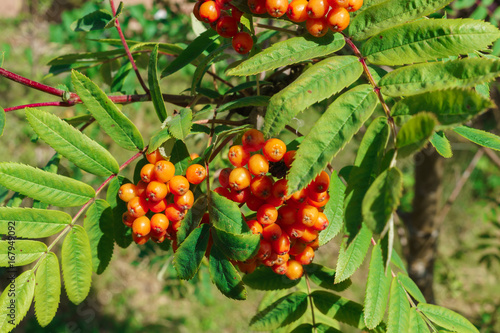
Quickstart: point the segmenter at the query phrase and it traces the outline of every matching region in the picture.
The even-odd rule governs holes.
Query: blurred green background
[[[248,300],[243,302],[225,299],[211,283],[205,264],[193,281],[179,281],[171,264],[172,254],[149,243],[144,246],[131,245],[128,249],[116,248],[109,268],[100,276],[94,275],[91,293],[83,303],[77,306],[70,303],[63,292],[59,309],[53,322],[44,329],[38,325],[32,308],[15,332],[248,332],[248,323],[257,310],[263,292],[249,290]],[[500,169],[486,156],[482,156],[448,215],[441,234],[436,269],[436,295],[438,303],[465,315],[484,332],[500,332],[500,219]],[[115,29],[85,33],[71,31],[70,26],[73,21],[99,8],[108,8],[108,1],[54,0],[25,1],[14,17],[0,19],[0,50],[4,55],[4,69],[53,86],[63,85],[71,86],[68,74],[49,75],[48,61],[56,56],[78,52],[93,52],[114,49],[108,45],[93,40],[101,38],[119,38]],[[187,43],[195,37],[189,14],[192,4],[172,1],[146,1],[146,5],[129,5],[126,0],[121,22],[127,39],[176,43]],[[21,110],[7,114],[7,125],[0,146],[0,161],[15,161],[43,167],[54,153],[46,144],[37,141]],[[455,157],[446,162],[443,203],[449,195],[478,148],[451,134]],[[54,101],[58,99],[0,77],[0,105],[4,108],[33,102]],[[497,26],[500,19],[500,7],[494,7],[494,0],[474,1],[455,1],[445,12],[452,17],[470,17],[489,20]],[[148,102],[128,105],[122,109],[139,128],[146,141],[159,126],[152,104]],[[163,93],[178,94],[190,87],[194,67],[190,66],[161,81]],[[405,193],[402,203],[402,212],[411,210],[414,159],[410,158],[400,163],[404,173]],[[109,149],[121,164],[131,156],[117,146],[94,124],[85,131]],[[353,286],[343,295],[362,303],[367,269],[366,264],[353,276]],[[334,268],[340,242],[336,239],[317,252],[315,262]],[[317,119],[326,104],[321,103],[303,113],[292,125],[306,134],[308,126]],[[337,170],[353,161],[362,133],[360,133],[332,162]],[[59,172],[98,186],[103,180],[82,173],[74,165],[62,159]],[[500,114],[497,108],[478,119],[482,127],[498,134]],[[110,83],[100,65],[84,69],[86,73],[110,94]],[[134,72],[124,73],[121,91],[129,93],[140,90]],[[82,106],[68,108],[46,108],[63,118],[87,113]],[[190,141],[190,151],[201,153],[205,138],[197,137]],[[136,56],[136,61],[145,77],[149,53]],[[112,73],[119,72],[123,64],[122,59],[109,63]],[[402,240],[399,249],[404,248],[404,227],[400,224],[398,230]],[[224,64],[217,64],[218,74],[228,79],[223,73]],[[289,133],[283,133],[282,138],[288,142],[295,137]],[[160,57],[161,68],[172,59]],[[499,83],[490,86],[494,93],[499,94]],[[125,176],[132,177],[133,165],[125,171]],[[496,54],[500,53],[500,43],[493,48]],[[0,287],[5,288],[7,281],[1,278]],[[227,161],[220,159],[216,166],[222,166]],[[166,105],[169,110],[176,109],[174,105]],[[285,36],[274,36],[272,42]],[[212,85],[206,76],[204,84]]]

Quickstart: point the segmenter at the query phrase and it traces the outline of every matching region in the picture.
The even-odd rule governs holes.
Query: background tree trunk
[[[434,147],[430,145],[416,156],[415,161],[415,183],[414,190],[415,194],[413,202],[413,210],[409,217],[405,222],[408,229],[408,253],[407,257],[409,273],[410,277],[414,280],[424,295],[427,301],[431,303],[435,302],[433,287],[433,282],[434,266],[437,249],[437,242],[439,234],[439,227],[437,219],[440,207],[440,201],[442,194],[443,164],[443,158],[435,151]]]

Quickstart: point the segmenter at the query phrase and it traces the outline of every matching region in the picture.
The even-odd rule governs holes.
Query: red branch
[[[9,79],[27,86],[49,94],[61,97],[64,95],[65,91],[63,90],[48,86],[32,80],[26,78],[12,72],[6,70],[0,67],[0,75]]]

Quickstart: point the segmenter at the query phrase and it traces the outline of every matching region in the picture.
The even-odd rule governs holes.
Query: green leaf
[[[451,330],[455,332],[466,333],[478,333],[479,331],[475,326],[471,324],[468,320],[459,314],[451,310],[438,306],[430,304],[426,304],[420,303],[417,307],[429,320],[446,329]]]
[[[26,111],[26,116],[31,126],[40,138],[62,155],[82,169],[90,173],[100,176],[108,176],[119,173],[119,165],[112,155],[106,149],[74,127],[54,115],[44,111],[28,108]]]
[[[221,250],[216,246],[212,246],[209,259],[209,270],[212,281],[225,296],[232,299],[241,300],[245,300],[247,295],[246,290],[237,271],[231,262],[226,258]]]
[[[321,333],[340,333],[342,332],[332,327],[330,327],[324,324],[316,324],[318,325],[314,326],[311,324],[301,324],[294,329],[289,333],[310,333],[314,332]]]
[[[379,234],[383,231],[390,217],[399,205],[403,190],[403,186],[402,173],[397,167],[393,167],[382,172],[375,180],[365,194],[362,205],[362,211],[364,222],[374,233]]]
[[[179,140],[184,140],[190,132],[192,123],[192,110],[188,108],[182,108],[179,112],[179,114],[173,117],[168,123],[168,128],[171,135],[175,138]]]
[[[0,241],[0,253],[5,254],[0,257],[0,267],[21,266],[29,264],[33,262],[42,256],[47,250],[47,246],[43,243],[38,241],[24,240],[18,240],[14,238],[6,238],[9,240],[4,240]]]
[[[221,230],[234,234],[241,234],[250,232],[248,226],[243,219],[238,204],[220,195],[215,192],[211,191],[209,198],[209,209],[210,221],[213,225],[215,227]]]
[[[420,313],[418,312],[417,312],[416,308],[412,307],[410,310],[409,325],[409,332],[416,333],[428,333],[430,332],[427,324]]]
[[[337,33],[335,34],[328,34],[320,38],[314,37],[309,34],[303,36],[290,38],[274,44],[235,67],[228,71],[227,75],[246,76],[255,75],[262,72],[271,70],[315,58],[323,57],[339,50],[345,45],[345,40],[341,34]]]
[[[0,296],[0,304],[3,314],[0,318],[0,332],[10,332],[15,328],[26,315],[31,305],[33,299],[35,287],[35,277],[32,270],[29,270],[24,272],[17,277],[13,273],[9,274],[7,278],[9,283]],[[15,293],[10,292],[10,289],[15,289]]]
[[[397,277],[399,281],[405,290],[416,300],[420,303],[426,303],[425,297],[424,296],[418,287],[412,279],[408,276],[404,274],[400,273],[398,273]]]
[[[231,45],[229,44],[225,44],[214,50],[199,63],[192,77],[191,90],[191,95],[195,96],[196,89],[199,85],[204,75],[212,63],[217,61],[218,57]]]
[[[269,136],[275,136],[299,113],[315,103],[319,102],[337,93],[357,80],[363,72],[363,68],[357,57],[353,56],[339,56],[326,59],[312,66],[303,73],[291,84],[276,94],[270,99],[265,118],[263,130],[264,135]]]
[[[324,245],[332,239],[341,231],[343,224],[345,191],[346,187],[335,171],[331,175],[329,188],[330,198],[324,209],[324,213],[329,221],[329,224],[327,228],[319,233],[319,242],[320,246]]]
[[[6,117],[4,109],[1,106],[0,108],[0,136],[2,136],[5,128],[6,121]]]
[[[143,138],[136,127],[118,108],[94,82],[82,74],[76,71],[72,71],[72,81],[76,91],[88,110],[99,123],[107,134],[120,146],[125,149],[132,150],[142,150],[144,146]]]
[[[92,261],[93,271],[101,275],[107,267],[112,258],[114,245],[113,232],[113,213],[110,205],[104,200],[98,198],[88,209],[85,216],[83,225],[88,236],[92,255]]]
[[[72,220],[71,216],[66,213],[59,211],[42,209],[20,208],[0,207],[0,234],[7,235],[14,235],[19,238],[42,238],[51,236],[63,230]]]
[[[368,10],[361,11],[349,24],[348,33],[354,40],[363,40],[387,29],[413,20],[423,16],[426,16],[442,8],[453,0],[409,0],[405,1],[393,0],[389,0],[377,4],[373,6]]]
[[[345,280],[351,276],[363,262],[371,242],[372,232],[363,224],[361,228],[350,244],[348,246],[348,238],[343,238],[337,262],[336,271],[335,283],[339,283]]]
[[[240,261],[245,261],[250,259],[255,256],[260,246],[260,236],[252,233],[242,234],[234,234],[214,227],[212,230],[212,235],[214,242],[223,252],[229,259]]]
[[[177,238],[177,244],[180,246],[190,233],[197,227],[198,227],[207,209],[208,204],[208,200],[206,195],[202,195],[195,201],[191,209],[187,211],[183,220],[176,234]]]
[[[165,68],[161,74],[162,78],[166,76],[171,75],[190,63],[203,53],[207,49],[220,37],[213,29],[209,29],[203,33],[192,42]]]
[[[371,86],[367,85],[361,85],[348,91],[335,100],[316,123],[302,142],[297,151],[287,178],[289,191],[293,193],[306,187],[326,166],[331,160],[349,141],[371,115],[377,103],[377,97]]]
[[[106,195],[106,200],[109,204],[113,212],[112,216],[113,232],[113,237],[118,246],[122,248],[126,248],[130,245],[133,240],[132,237],[131,228],[127,227],[123,222],[122,217],[123,213],[127,211],[127,204],[119,198],[118,193],[120,186],[126,183],[130,183],[130,181],[125,178],[121,176],[119,176],[112,179],[108,186],[108,189]]]
[[[322,313],[338,321],[363,330],[365,329],[363,311],[363,306],[357,303],[326,291],[313,291],[311,294],[316,308]]]
[[[70,178],[55,174],[25,165],[18,163],[4,162],[0,164],[0,184],[12,190],[40,201],[49,204],[62,207],[80,206],[84,204],[95,196],[95,192],[93,188],[82,182]]]
[[[431,112],[436,115],[437,119],[441,124],[446,125],[462,123],[468,120],[484,111],[492,105],[491,101],[483,97],[474,90],[470,90],[450,89],[451,90],[435,91],[407,97],[398,102],[392,107],[392,116],[413,115],[424,111]]]
[[[163,122],[167,117],[167,112],[161,91],[158,76],[158,50],[159,46],[156,44],[150,56],[149,64],[148,69],[148,80],[151,97],[152,102],[157,115],[160,121]]]
[[[335,270],[315,263],[313,263],[304,266],[304,270],[307,272],[308,276],[312,282],[321,287],[327,289],[340,292],[350,287],[352,283],[350,279],[345,280],[341,283],[335,284],[335,277],[336,275]]]
[[[404,263],[401,258],[397,252],[398,251],[393,251],[391,257],[391,262],[398,268],[406,274],[408,274]]]
[[[147,153],[149,153],[153,152],[161,146],[167,141],[170,139],[173,139],[172,135],[171,135],[168,127],[166,127],[154,133],[149,142]]]
[[[453,154],[450,142],[449,141],[446,137],[444,132],[442,131],[437,131],[439,132],[434,132],[430,140],[430,142],[434,147],[439,154],[446,158],[450,158],[454,155]]]
[[[398,278],[393,278],[391,286],[390,294],[388,323],[387,324],[388,328],[387,333],[393,333],[408,332],[409,324],[410,306],[404,290],[398,282]]]
[[[37,320],[41,327],[45,327],[51,322],[55,315],[60,301],[61,287],[60,270],[57,256],[53,252],[49,252],[41,262],[36,272],[36,284],[34,294],[34,299],[35,305],[34,307]]]
[[[108,11],[104,9],[101,9],[88,14],[81,18],[73,22],[70,27],[74,31],[83,31],[87,32],[96,30],[100,30],[108,28],[108,24],[114,20],[112,14]]]
[[[255,330],[272,330],[290,324],[297,320],[306,312],[308,305],[307,301],[308,295],[303,292],[298,291],[282,297],[262,311],[256,314],[251,320],[250,325],[250,329]]]
[[[240,108],[251,106],[267,106],[269,102],[269,96],[247,96],[249,97],[244,97],[224,104],[219,107],[218,110],[219,113],[235,109]]]
[[[275,290],[288,289],[293,287],[297,285],[300,281],[300,279],[294,280],[290,280],[285,276],[277,274],[269,267],[262,265],[254,269],[254,272],[247,274],[243,277],[243,282],[251,288],[259,290]]]
[[[70,301],[76,305],[80,304],[87,296],[90,290],[92,273],[92,255],[89,240],[86,231],[80,225],[74,225],[65,238],[63,243],[61,252],[62,262],[62,269],[65,288]]]
[[[364,304],[365,323],[368,328],[373,329],[383,320],[387,305],[391,283],[391,278],[390,273],[385,271],[385,265],[380,244],[379,242],[377,245],[373,247],[370,263],[368,277],[366,285]]]
[[[413,117],[402,126],[397,135],[396,142],[396,146],[398,150],[398,157],[404,158],[421,149],[428,141],[433,134],[436,123],[435,116],[430,113],[423,112],[412,116]]]
[[[477,85],[490,82],[496,77],[500,76],[500,60],[494,60],[482,58],[465,58],[465,59],[440,62],[423,63],[399,68],[387,74],[379,81],[378,85],[384,95],[395,97],[415,95],[435,90],[439,90],[455,88],[472,88]]]
[[[201,263],[207,249],[210,233],[210,225],[204,224],[199,227],[195,228],[179,247],[175,254],[173,262],[175,268],[180,279],[188,280],[194,277],[194,276],[200,267]]]
[[[345,220],[346,232],[349,236],[348,244],[357,234],[363,220],[362,215],[362,201],[371,184],[375,179],[378,173],[388,141],[390,132],[389,126],[386,117],[379,117],[374,119],[366,131],[359,147],[355,162],[349,175],[345,199]]]
[[[477,50],[484,50],[494,41],[500,37],[500,30],[488,23],[471,19],[427,19],[398,26],[374,36],[363,45],[362,53],[371,64],[392,66],[423,62],[456,55],[472,53]],[[401,2],[397,0],[391,0],[401,3],[402,6],[406,6],[406,2]]]
[[[176,140],[174,144],[170,153],[170,162],[174,163],[175,169],[175,175],[185,175],[190,161],[190,155],[185,143],[180,140]],[[168,152],[167,155],[168,157]]]
[[[492,149],[496,150],[500,150],[500,137],[491,133],[476,129],[465,126],[461,126],[454,128],[454,131],[463,137],[479,145]]]

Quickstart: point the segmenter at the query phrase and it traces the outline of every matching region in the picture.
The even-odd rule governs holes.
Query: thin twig
[[[253,25],[260,28],[263,28],[268,30],[272,30],[286,33],[291,34],[295,36],[298,36],[297,31],[295,31],[284,28],[268,25],[264,24],[256,23]]]
[[[484,147],[480,148],[482,149],[493,163],[496,164],[497,167],[500,168],[500,158],[492,149]]]
[[[66,91],[52,87],[46,85],[26,78],[0,67],[0,76],[2,76],[13,81],[17,82],[29,87],[49,94],[61,97],[66,93]]]
[[[120,25],[118,18],[116,18],[115,21],[115,26],[120,36],[120,38],[127,54],[129,60],[131,64],[142,87],[147,94],[149,94],[149,90],[142,78],[139,71],[137,66],[134,60],[127,43]],[[116,15],[116,11],[113,0],[110,0],[110,4],[112,11],[114,17]]]
[[[243,120],[241,121],[235,121],[219,119],[205,119],[201,120],[195,121],[192,123],[197,124],[214,124],[212,123],[220,124],[224,124],[234,126],[239,126],[247,124],[247,122]]]

